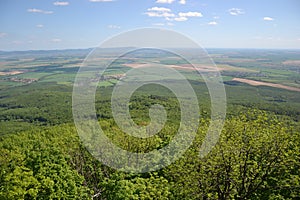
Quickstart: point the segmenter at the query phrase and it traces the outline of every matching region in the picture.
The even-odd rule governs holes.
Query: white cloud
[[[58,6],[68,6],[69,4],[69,2],[61,1],[57,1],[53,3],[53,5]]]
[[[169,4],[173,3],[175,0],[157,0],[156,3]]]
[[[167,18],[168,17],[175,17],[175,14],[171,13],[162,13],[162,16]]]
[[[235,16],[240,15],[245,13],[242,9],[238,8],[232,8],[228,10],[229,14],[234,15]]]
[[[8,33],[1,32],[0,33],[0,38],[2,38],[8,35],[6,34]]]
[[[215,25],[219,24],[215,21],[212,21],[207,24],[209,25]]]
[[[189,18],[182,16],[174,18],[175,21],[179,21],[180,22],[189,20],[187,19]]]
[[[146,10],[150,11],[165,12],[170,12],[172,11],[168,8],[160,7],[153,7]]]
[[[35,26],[38,28],[43,28],[44,26],[45,25],[39,24]]]
[[[91,2],[113,2],[115,0],[88,0]]]
[[[188,12],[184,13],[180,12],[178,15],[180,16],[178,17],[202,17],[203,15],[199,12]]]
[[[181,22],[183,21],[187,21],[189,17],[202,17],[203,15],[199,12],[181,12],[177,14],[174,14],[171,10],[171,9],[163,7],[153,7],[146,10],[149,12],[143,13],[151,17],[161,17],[166,19],[164,20],[171,21],[177,21]]]
[[[179,0],[179,4],[183,4],[182,5],[186,4],[186,0]]]
[[[160,13],[154,12],[146,12],[145,14],[149,16],[150,17],[162,17]]]
[[[274,19],[270,17],[264,17],[263,20],[266,21],[273,21]]]
[[[69,2],[57,1],[53,3],[53,5],[58,6],[68,6],[69,4]]]
[[[120,29],[121,27],[117,25],[109,25],[108,28],[113,29]]]
[[[163,17],[167,19],[168,20],[167,18],[175,17],[175,14],[172,13],[170,9],[162,7],[153,7],[148,9],[148,12],[144,13],[150,17]]]
[[[175,13],[174,15],[171,11],[171,9],[163,7],[153,7],[146,10],[149,12],[144,13],[150,17],[163,17],[167,19],[168,20],[170,18],[175,17]]]
[[[37,13],[47,14],[51,14],[54,12],[52,11],[46,11],[39,9],[31,8],[26,10],[28,11],[26,12]]]
[[[172,13],[164,12],[148,12],[144,13],[146,14],[150,17],[165,17],[166,18],[170,17],[174,17],[176,16]]]
[[[54,42],[61,42],[63,40],[56,38],[55,38],[50,41]]]

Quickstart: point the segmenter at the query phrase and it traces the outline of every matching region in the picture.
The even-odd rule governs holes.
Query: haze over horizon
[[[108,38],[123,32],[134,29],[148,27],[164,28],[182,33],[195,41],[205,48],[242,48],[277,49],[300,49],[300,1],[295,0],[261,1],[255,0],[251,1],[229,0],[220,1],[216,0],[147,0],[143,1],[123,0],[64,0],[60,1],[14,0],[2,0],[0,4],[0,51],[75,49],[82,49],[96,47]]]

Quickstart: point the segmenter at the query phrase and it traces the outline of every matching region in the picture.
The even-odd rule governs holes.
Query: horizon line
[[[236,50],[300,50],[300,48],[271,48],[253,47],[207,47],[202,49],[205,49],[203,50],[214,49],[226,49],[231,50],[229,49]],[[85,48],[71,48],[53,49],[37,49],[19,50],[0,50],[0,52],[5,53],[21,52],[25,52],[32,51],[30,52],[37,51],[58,51],[77,50],[87,50],[92,49],[92,50],[97,48],[99,47],[89,47]],[[129,47],[119,47],[101,48],[102,49],[113,49],[130,48],[139,48],[137,47],[131,47],[127,46]],[[196,48],[178,47],[174,47],[170,48],[167,49],[198,49]],[[151,48],[150,46],[149,48]]]

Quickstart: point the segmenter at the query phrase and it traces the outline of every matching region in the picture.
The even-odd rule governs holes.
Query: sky
[[[187,36],[205,48],[252,48],[275,49],[300,49],[300,0],[294,0],[63,0],[59,1],[53,0],[0,0],[0,50],[6,51],[23,50],[73,49],[96,47],[109,38],[120,33],[139,28],[152,27],[174,30]]]

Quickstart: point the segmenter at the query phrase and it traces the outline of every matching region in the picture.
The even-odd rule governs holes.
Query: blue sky
[[[87,48],[97,46],[106,39],[119,33],[137,28],[150,27],[167,28],[185,34],[206,48],[295,48],[300,49],[300,0],[294,0],[169,0],[66,0],[54,1],[46,0],[0,0],[0,50],[28,50],[51,49]]]

